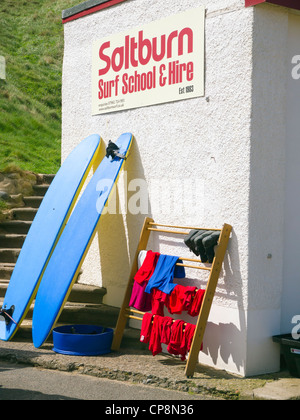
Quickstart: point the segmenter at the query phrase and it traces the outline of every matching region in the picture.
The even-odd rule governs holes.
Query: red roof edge
[[[75,20],[88,15],[104,9],[115,5],[122,2],[127,1],[125,0],[109,0],[105,2],[74,14],[74,15],[67,17],[62,19],[62,23],[64,24],[71,21]]]
[[[272,4],[289,8],[297,10],[300,10],[300,4],[299,0],[245,0],[245,6],[248,7],[264,3]]]

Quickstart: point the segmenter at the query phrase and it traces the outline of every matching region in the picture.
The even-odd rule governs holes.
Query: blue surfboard
[[[117,157],[104,157],[88,185],[82,194],[68,222],[53,253],[46,269],[37,294],[33,314],[33,323],[32,334],[34,346],[38,348],[43,345],[51,331],[57,321],[67,299],[91,244],[96,233],[100,218],[104,208],[107,204],[118,179],[120,172],[124,165],[124,159]],[[125,133],[119,137],[116,144],[119,148],[119,153],[127,157],[131,146],[133,137],[131,133]]]
[[[65,226],[89,172],[96,160],[100,159],[101,139],[99,135],[91,135],[81,142],[70,154],[66,159],[57,173],[50,186],[35,217],[22,248],[13,272],[0,313],[0,340],[9,341],[16,332],[25,317],[36,294],[42,277],[51,255]]]

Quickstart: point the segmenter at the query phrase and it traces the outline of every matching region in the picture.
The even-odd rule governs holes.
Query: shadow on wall
[[[246,318],[243,297],[243,288],[242,277],[240,267],[239,250],[237,236],[233,228],[227,251],[225,255],[223,266],[219,278],[224,280],[219,283],[215,295],[216,298],[225,298],[227,306],[231,306],[238,309],[239,317],[239,329],[233,322],[224,322],[216,323],[208,321],[203,341],[203,353],[211,357],[215,365],[220,358],[226,365],[234,363],[237,371],[243,375],[246,363],[245,356],[245,348],[247,340],[247,331]],[[216,306],[216,311],[219,309]]]
[[[203,341],[203,348],[202,353],[210,357],[216,366],[220,360],[227,365],[234,364],[237,371],[243,375],[245,366],[245,346],[247,336],[246,325],[246,319],[243,300],[243,287],[242,276],[240,266],[239,249],[237,236],[233,228],[227,251],[225,255],[224,261],[216,291],[212,310],[215,310],[214,321],[218,316],[218,309],[222,310],[222,301],[225,301],[226,307],[238,308],[239,314],[238,327],[232,322],[225,322],[223,314],[220,317],[220,322],[213,322],[210,315]],[[176,283],[189,286],[195,285],[200,288],[205,289],[208,279],[208,272],[186,269],[186,278],[181,280],[179,279],[175,281]],[[181,243],[170,235],[168,237],[160,238],[160,242],[170,247],[174,243],[174,248]],[[196,323],[197,319],[184,314],[184,319],[188,322],[192,323]],[[178,318],[183,318],[181,314]],[[174,319],[178,317],[173,315]]]
[[[137,142],[134,140],[123,171],[111,201],[112,207],[109,212],[101,216],[98,239],[100,266],[102,278],[102,284],[107,290],[107,302],[116,302],[123,303],[124,288],[126,287],[141,230],[146,216],[152,217],[149,199],[149,191],[147,191],[148,203],[148,213],[127,211],[124,205],[132,198],[136,191],[129,191],[131,181],[138,179],[145,180],[145,176],[142,161]],[[239,308],[239,328],[231,322],[226,322],[215,323],[209,320],[204,338],[204,344],[203,353],[209,356],[216,365],[220,357],[225,364],[234,363],[238,372],[243,373],[245,362],[244,358],[246,338],[246,321],[243,300],[243,284],[240,266],[238,240],[233,228],[228,250],[226,253],[217,290],[215,296],[217,303],[215,308],[218,312],[218,300],[226,300],[226,307]],[[173,238],[156,238],[152,240],[150,235],[149,246],[154,245],[154,249],[158,249],[158,242],[170,242]],[[204,288],[207,280],[200,276],[197,280],[199,286]],[[187,285],[194,276],[187,275]],[[187,322],[197,322],[196,317]],[[178,245],[178,239],[175,239],[174,246]],[[109,296],[117,292],[119,296]],[[136,209],[140,208],[137,203]]]
[[[224,364],[229,365],[232,363],[230,359],[232,360],[238,372],[242,374],[245,366],[245,361],[243,356],[244,350],[236,344],[239,343],[243,343],[245,340],[240,330],[232,323],[222,323],[216,324],[212,322],[208,322],[203,342],[203,350],[202,352],[210,357],[216,366],[221,358]]]
[[[104,157],[106,153],[106,147],[103,141],[101,141],[100,144],[100,149],[96,159],[93,165],[93,174],[95,173],[97,169]]]
[[[107,302],[116,301],[122,302],[123,298],[124,288],[126,287],[136,249],[144,219],[147,215],[139,213],[135,214],[128,212],[124,203],[128,203],[129,195],[128,188],[132,180],[137,179],[145,179],[143,167],[137,143],[134,138],[130,152],[121,175],[109,204],[108,212],[102,215],[98,231],[98,240],[100,264],[102,279],[102,284],[107,290]],[[120,288],[120,296],[117,297],[109,296],[110,293],[115,293],[116,288]],[[150,211],[150,205],[148,199],[148,211]]]

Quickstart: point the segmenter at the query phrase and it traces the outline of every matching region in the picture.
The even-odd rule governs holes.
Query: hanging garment
[[[146,312],[151,311],[152,307],[152,296],[147,293],[145,293],[145,289],[147,285],[146,281],[142,283],[141,284],[135,281],[134,280],[129,306],[141,311]]]
[[[143,317],[140,337],[140,341],[144,343],[149,343],[149,349],[154,356],[162,352],[162,344],[167,344],[167,351],[171,354],[180,356],[182,361],[184,361],[188,352],[189,352],[192,344],[196,326],[190,323],[186,323],[182,320],[175,320],[170,317],[163,317],[158,315],[154,316],[152,314],[146,313]],[[201,351],[203,348],[203,344],[201,344]]]
[[[152,321],[153,315],[148,313],[145,313],[143,317],[140,336],[140,341],[144,343],[148,343],[150,339],[152,328]]]
[[[201,261],[206,263],[207,259],[205,260],[206,257],[204,248],[199,251],[200,250],[196,248],[195,239],[198,236],[203,234],[207,232],[206,230],[191,230],[187,236],[185,237],[184,242],[193,253],[197,256],[199,256],[201,250]]]
[[[198,289],[192,302],[188,311],[188,314],[192,316],[197,316],[199,315],[203,300],[205,292],[206,291],[202,289]]]
[[[171,330],[171,335],[167,350],[170,354],[176,355],[180,355],[182,360],[185,360],[185,354],[186,353],[182,354],[182,344],[184,337],[184,324],[185,324],[183,320],[176,320],[173,324]]]
[[[140,251],[142,252],[138,255],[139,261],[143,260],[143,261],[134,278],[134,282],[130,299],[129,306],[139,310],[145,312],[151,311],[152,305],[151,296],[147,293],[145,293],[145,289],[147,285],[149,279],[152,275],[154,271],[160,254],[150,250],[146,252],[146,256],[144,255],[145,251]]]
[[[188,310],[192,302],[192,300],[195,295],[196,287],[188,286],[176,285],[166,301],[166,305],[170,314],[180,314],[184,311]]]
[[[156,288],[153,288],[151,292],[152,302],[152,314],[157,315],[164,316],[164,308],[165,306],[170,314],[180,314],[184,311],[188,311],[193,303],[193,300],[196,294],[196,287],[192,286],[185,286],[176,284],[176,285],[172,291],[169,295],[163,292]]]
[[[182,310],[184,298],[185,287],[181,285],[176,285],[166,300],[166,306],[170,314],[178,314],[182,313]]]
[[[213,262],[214,257],[215,253],[214,252],[214,248],[217,244],[220,236],[220,232],[216,231],[213,231],[209,236],[205,237],[202,241],[202,243],[205,249],[206,254],[208,258],[208,262],[211,263]]]
[[[200,255],[200,258],[203,263],[207,262],[208,261],[208,257],[206,253],[206,251],[203,245],[203,239],[208,236],[213,232],[211,231],[199,231],[199,233],[193,237],[193,242],[196,255]]]
[[[161,343],[165,344],[169,344],[171,336],[171,329],[174,321],[173,318],[166,316],[165,316],[162,321],[161,330]]]
[[[214,258],[214,247],[217,245],[220,234],[220,231],[195,230],[191,230],[184,240],[185,243],[188,247],[196,256],[200,256],[200,258],[203,263],[207,262],[212,263]]]
[[[147,253],[145,258],[141,266],[138,270],[134,278],[135,282],[141,283],[149,280],[154,272],[156,265],[160,255],[158,252],[152,252],[150,249]]]
[[[181,345],[180,350],[180,354],[185,355],[185,357],[190,350],[192,343],[195,331],[196,325],[195,325],[188,323],[187,323],[185,327],[184,334]],[[201,344],[201,350],[203,349],[203,345]]]
[[[143,250],[139,252],[138,257],[138,270],[139,270],[144,262],[148,252],[149,251]]]
[[[200,232],[205,232],[203,231],[193,229],[185,236],[184,241],[184,242],[189,249],[193,251],[194,251],[194,245],[193,240],[194,236]]]
[[[175,267],[180,257],[164,255],[161,254],[159,257],[153,274],[149,280],[147,286],[145,290],[146,293],[151,293],[152,288],[157,288],[167,294],[170,294],[176,285],[173,282],[174,277],[181,278],[185,277],[185,272],[184,267]]]
[[[156,315],[153,319],[153,323],[151,331],[150,339],[149,344],[149,349],[152,353],[154,357],[156,355],[160,353],[161,353],[162,349],[161,342],[162,342],[161,337],[162,326],[163,318],[162,316]]]
[[[145,293],[146,295],[151,296],[151,302],[152,308],[151,310],[152,314],[157,315],[164,316],[164,308],[166,299],[168,296],[163,292],[156,288],[153,288],[150,295],[147,293]]]
[[[194,297],[195,297],[197,288],[193,286],[186,286],[185,288],[184,295],[184,299],[182,311],[188,311],[190,308],[192,304]]]

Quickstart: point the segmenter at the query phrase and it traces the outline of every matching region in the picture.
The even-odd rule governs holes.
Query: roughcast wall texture
[[[105,142],[116,139],[124,132],[133,132],[135,140],[115,197],[117,213],[103,215],[99,231],[83,267],[82,282],[107,287],[106,303],[120,307],[144,217],[150,215],[156,222],[181,225],[220,227],[226,222],[234,226],[204,340],[204,349],[199,358],[201,362],[244,375],[248,375],[275,370],[279,367],[279,355],[270,338],[280,324],[280,298],[282,289],[284,204],[279,200],[284,200],[285,144],[286,48],[289,37],[289,12],[281,7],[261,5],[256,8],[245,8],[243,0],[166,0],[162,2],[143,0],[128,0],[118,5],[65,24],[65,50],[63,74],[63,136],[62,151],[63,159],[81,139],[93,133],[99,133]],[[206,9],[205,36],[205,97],[95,116],[91,112],[91,69],[93,41],[182,12],[203,4]],[[193,257],[180,239],[153,235],[150,245],[153,250],[175,255]],[[187,269],[187,278],[200,287],[204,287],[206,277]]]
[[[122,213],[103,216],[99,233],[94,242],[83,268],[82,282],[107,287],[106,303],[116,306],[121,304],[144,216],[149,215],[157,222],[193,226],[221,227],[225,222],[233,225],[233,233],[216,296],[215,305],[207,331],[208,339],[203,356],[208,364],[213,356],[215,362],[243,374],[244,369],[242,356],[246,333],[244,310],[247,305],[249,184],[250,142],[252,29],[253,9],[245,9],[242,1],[204,1],[187,0],[183,3],[178,0],[167,0],[162,8],[160,3],[139,0],[125,2],[120,5],[69,23],[65,25],[65,51],[63,75],[63,159],[81,139],[92,133],[99,133],[105,142],[116,139],[121,133],[131,131],[136,138],[127,165],[126,177],[121,177],[116,201],[123,206],[126,191],[129,199],[134,200],[138,184],[134,184],[135,179],[146,180],[146,199],[141,204],[141,214]],[[202,5],[206,4],[205,97],[97,116],[91,116],[91,57],[92,41]],[[183,256],[193,256],[184,245],[181,238],[172,239],[153,236],[151,247],[158,251]],[[223,336],[232,335],[238,341],[241,354],[235,354],[226,342],[223,346],[224,360],[220,359],[217,350],[223,340]],[[186,272],[193,282],[204,288],[204,279],[194,272]],[[130,184],[133,191],[127,191]]]

